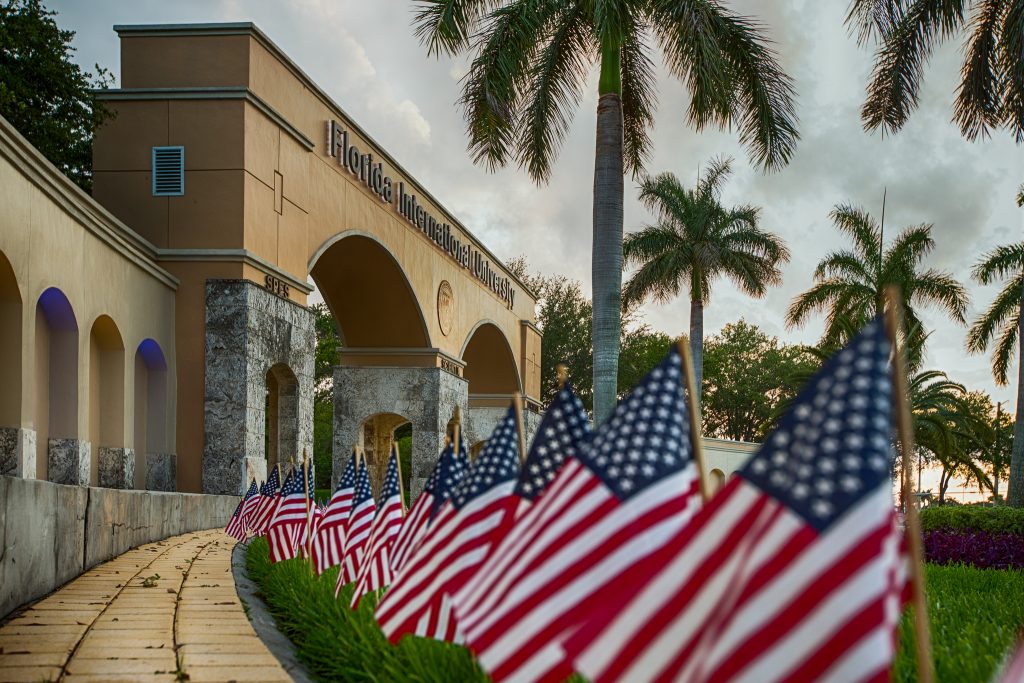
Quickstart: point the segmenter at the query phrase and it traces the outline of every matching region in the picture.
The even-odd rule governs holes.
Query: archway
[[[0,475],[23,476],[34,477],[36,473],[31,454],[23,452],[24,446],[21,442],[22,356],[22,300],[12,266],[4,254],[0,251],[0,374],[4,379],[4,390],[0,392]]]
[[[400,454],[403,459],[401,466],[401,473],[403,481],[403,490],[409,490],[412,440],[416,437],[411,421],[402,415],[391,413],[379,413],[365,419],[361,426],[362,446],[365,455],[372,488],[375,496],[379,496],[390,456],[390,449],[392,442],[399,442]],[[408,445],[399,441],[404,436],[410,437]]]
[[[147,338],[141,342],[135,353],[134,416],[135,486],[141,489],[170,491],[176,489],[175,472],[173,466],[173,457],[169,452],[167,440],[168,429],[167,420],[167,363],[161,347],[155,340]]]
[[[91,484],[119,488],[125,488],[134,484],[134,456],[125,450],[125,388],[124,384],[125,360],[123,340],[115,322],[107,315],[101,315],[95,321],[90,332],[89,383],[89,440],[92,445]]]
[[[354,234],[339,238],[321,250],[312,265],[310,274],[337,322],[342,343],[347,348],[429,348],[431,343],[425,319],[406,275],[395,258],[383,245],[368,236]]]
[[[720,469],[714,468],[709,473],[709,479],[708,483],[709,493],[713,494],[718,492],[724,485],[726,478],[724,472]]]
[[[268,472],[279,462],[284,464],[293,460],[298,464],[301,460],[302,454],[299,450],[299,408],[298,381],[290,367],[283,363],[279,363],[272,366],[266,374],[265,451],[267,459],[266,471]]]
[[[37,434],[37,450],[46,457],[37,457],[37,477],[63,483],[88,484],[88,462],[80,462],[71,454],[82,455],[78,427],[78,325],[72,306],[63,292],[56,288],[49,288],[40,295],[36,309],[35,342],[35,390],[34,423]]]
[[[505,336],[495,324],[486,321],[477,325],[468,337],[463,349],[462,358],[466,365],[463,375],[467,381],[471,404],[474,396],[509,396],[517,391],[521,391],[521,383],[512,350]]]

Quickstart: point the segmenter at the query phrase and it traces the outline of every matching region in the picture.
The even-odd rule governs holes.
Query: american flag
[[[610,419],[595,433],[592,445],[566,461],[546,491],[520,519],[471,582],[454,596],[456,617],[467,642],[495,680],[557,680],[572,672],[559,645],[578,626],[589,611],[605,604],[608,588],[630,580],[630,571],[687,523],[701,504],[689,433],[690,429],[682,391],[681,357],[675,347],[617,407]]]
[[[356,474],[356,457],[354,453],[346,465],[338,485],[317,528],[313,543],[313,558],[317,573],[321,574],[329,568],[341,564],[344,552],[346,532],[352,506]]]
[[[395,644],[406,633],[453,641],[457,638],[457,626],[451,614],[450,596],[464,584],[487,556],[488,552],[510,527],[520,500],[514,493],[519,473],[519,436],[514,408],[510,408],[447,503],[443,507],[376,610],[376,617],[385,635]]]
[[[566,651],[583,674],[595,681],[824,681],[837,682],[888,680],[908,567],[894,505],[891,480],[892,386],[889,364],[890,346],[880,321],[871,322],[807,384],[761,448],[697,516],[689,526],[673,536],[649,563],[655,569],[634,587],[621,587],[633,594],[627,602],[608,599],[617,608],[592,619],[567,642]]]
[[[404,517],[404,502],[402,498],[398,470],[398,449],[396,444],[393,446],[381,492],[381,503],[373,523],[367,547],[367,552],[361,567],[352,598],[351,607],[356,608],[362,595],[389,585],[394,581],[390,560],[390,553]]]
[[[267,481],[261,488],[259,503],[249,523],[249,530],[255,535],[264,535],[270,520],[276,508],[280,484],[279,466],[275,466],[271,471]]]
[[[255,480],[253,480],[249,490],[244,499],[240,515],[247,534],[254,534],[252,523],[254,515],[260,504],[262,496]]]
[[[441,453],[435,466],[422,491],[413,504],[400,529],[392,551],[392,572],[397,574],[421,540],[438,508],[447,500],[463,476],[469,459],[463,443],[460,456],[456,456],[454,447],[449,443]]]
[[[354,582],[358,577],[376,510],[376,504],[371,490],[365,458],[358,463],[353,499],[353,505],[347,527],[345,548],[341,568],[338,577],[335,594],[337,595],[343,585]]]
[[[999,683],[1024,683],[1024,637],[1022,637],[1015,651],[1005,665],[999,678]]]
[[[296,470],[290,474],[281,490],[281,496],[267,531],[271,562],[276,562],[297,557],[303,532],[308,523],[309,506],[313,492],[312,469],[306,468],[306,477],[303,476],[302,470]]]
[[[225,529],[225,533],[239,541],[243,540],[246,536],[247,530],[245,514],[247,504],[256,494],[256,482],[253,480],[246,494],[240,501],[228,523]]]

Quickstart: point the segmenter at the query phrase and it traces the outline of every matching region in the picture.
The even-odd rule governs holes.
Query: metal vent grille
[[[152,192],[154,196],[179,196],[184,194],[184,149],[181,145],[172,147],[153,147],[152,152]]]

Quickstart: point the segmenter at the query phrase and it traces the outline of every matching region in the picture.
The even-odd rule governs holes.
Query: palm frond
[[[443,53],[456,54],[467,48],[471,37],[486,13],[501,4],[498,0],[418,0],[418,6],[414,14],[413,25],[415,29],[415,34],[428,49],[428,54],[437,55]]]
[[[974,353],[981,353],[988,349],[999,329],[1007,325],[1014,326],[1021,312],[1020,307],[1022,288],[1024,284],[1024,273],[1009,283],[999,293],[985,312],[975,319],[968,332],[967,341],[967,349]]]
[[[863,45],[872,40],[881,39],[891,30],[894,22],[901,15],[902,9],[900,0],[852,0],[849,6],[845,22],[850,31],[856,34],[858,44]]]
[[[994,377],[997,384],[1005,386],[1008,382],[1009,371],[1014,357],[1014,350],[1018,344],[1024,344],[1024,340],[1018,338],[1020,325],[1011,323],[1005,325],[993,355],[992,368]],[[1018,306],[1018,320],[1022,314]]]
[[[1024,242],[1005,245],[1001,245],[983,255],[981,261],[975,265],[972,271],[972,277],[981,284],[988,285],[1012,275],[1024,272]]]
[[[911,294],[913,302],[920,301],[937,306],[946,312],[949,317],[962,324],[966,323],[965,316],[969,301],[965,288],[951,274],[930,269],[915,277]]]
[[[999,126],[1001,122],[1000,75],[997,52],[1001,22],[1009,4],[1003,0],[982,0],[976,7],[970,22],[971,32],[965,51],[965,61],[954,107],[954,120],[959,126],[964,136],[969,140],[988,137],[990,129]]]
[[[999,85],[1002,100],[1000,121],[1002,125],[1012,133],[1018,146],[1024,142],[1024,57],[1024,0],[1007,0],[1008,10],[1005,14],[999,36],[996,59],[998,72],[1002,75]],[[1019,202],[1024,206],[1024,189]]]
[[[642,29],[627,32],[621,53],[621,66],[624,156],[625,170],[635,178],[639,177],[649,157],[651,142],[648,131],[653,126],[657,90],[655,67],[650,55],[650,49]]]

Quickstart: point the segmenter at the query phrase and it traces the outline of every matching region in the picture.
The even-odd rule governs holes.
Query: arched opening
[[[393,413],[379,413],[364,420],[361,427],[362,447],[365,454],[372,489],[375,495],[379,495],[386,472],[392,442],[398,442],[400,455],[400,465],[404,491],[409,491],[413,432],[412,423],[406,417]]]
[[[124,417],[125,395],[124,376],[125,364],[123,339],[114,321],[108,315],[102,315],[94,322],[90,335],[89,385],[89,440],[92,445],[91,481],[94,486],[100,483],[100,469],[99,464],[104,449],[123,449],[125,445],[125,428]]]
[[[725,482],[725,473],[720,469],[714,468],[709,473],[709,493],[713,495],[721,489]]]
[[[135,353],[134,419],[135,479],[135,486],[140,489],[157,488],[163,489],[167,486],[155,487],[147,469],[149,454],[164,457],[168,451],[167,440],[167,363],[161,348],[155,340],[147,338],[141,342]]]
[[[40,295],[36,310],[35,349],[35,389],[34,424],[37,434],[37,447],[41,453],[49,453],[51,440],[78,439],[78,325],[72,306],[63,292],[56,288],[49,288]],[[48,478],[48,457],[37,457],[37,478],[44,479]]]
[[[426,323],[407,277],[394,257],[378,242],[364,235],[351,235],[338,240],[322,251],[311,268],[310,274],[337,322],[342,343],[346,348],[430,348],[430,341]]]
[[[471,333],[464,347],[462,359],[466,364],[464,376],[468,383],[468,391],[471,398],[475,396],[508,396],[521,389],[519,374],[516,367],[513,353],[505,336],[494,323],[485,322],[478,325]]]
[[[0,251],[0,374],[3,378],[4,388],[0,393],[0,428],[19,428],[21,424],[22,369],[21,361],[22,357],[22,299],[12,266],[4,254]]]
[[[266,374],[265,431],[265,449],[268,473],[278,462],[284,464],[293,460],[297,463],[301,461],[302,454],[299,450],[299,438],[298,381],[293,371],[286,364],[278,363],[271,367]]]

